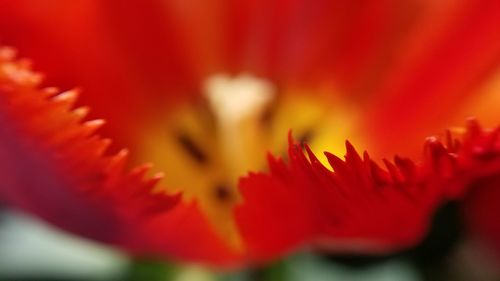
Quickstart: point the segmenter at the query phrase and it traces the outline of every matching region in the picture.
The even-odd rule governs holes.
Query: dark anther
[[[269,126],[270,123],[273,118],[274,113],[273,108],[268,108],[262,113],[261,120],[262,124],[266,125],[264,126]]]
[[[262,113],[260,117],[260,121],[264,129],[270,129],[270,128],[275,117],[278,106],[278,102],[274,99],[265,109]]]
[[[298,137],[298,140],[301,145],[306,144],[310,142],[314,135],[314,133],[312,129],[308,129]]]
[[[218,200],[221,201],[225,202],[230,200],[232,196],[232,192],[230,188],[227,186],[223,184],[218,184],[220,185],[215,186],[215,195]]]
[[[187,135],[183,133],[180,133],[177,138],[178,141],[184,149],[186,151],[187,151],[190,156],[199,163],[201,164],[205,164],[209,161],[207,156],[199,146]]]

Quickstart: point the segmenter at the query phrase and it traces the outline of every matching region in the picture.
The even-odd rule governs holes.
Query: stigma
[[[270,81],[247,74],[242,74],[233,78],[224,74],[217,74],[208,78],[204,84],[204,95],[208,102],[211,112],[215,118],[217,139],[223,161],[226,174],[232,184],[236,184],[237,179],[248,171],[260,168],[263,156],[261,152],[265,150],[265,144],[261,141],[265,139],[261,121],[265,110],[276,95],[276,89]]]

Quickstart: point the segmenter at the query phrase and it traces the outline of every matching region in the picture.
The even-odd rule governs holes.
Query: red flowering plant
[[[491,127],[498,122],[498,68],[500,56],[500,5],[495,1],[368,1],[362,4],[348,1],[216,1],[189,3],[182,1],[50,1],[2,1],[0,12],[0,41],[32,59],[47,78],[43,83],[28,61],[15,58],[13,49],[4,47],[0,53],[0,198],[10,204],[25,209],[66,230],[127,249],[136,254],[154,254],[176,259],[223,265],[269,261],[284,256],[306,245],[329,252],[388,253],[417,245],[427,234],[432,216],[441,205],[453,199],[462,202],[469,231],[498,247],[500,234],[496,217],[500,167],[498,130],[481,129],[474,120],[465,130],[453,128],[442,138],[428,138],[421,158],[418,153],[423,139],[472,115]],[[339,158],[345,138],[371,152],[360,155],[348,141],[345,160]],[[382,162],[376,160],[395,154],[410,156]],[[70,89],[76,84],[83,90],[60,91],[47,85]]]

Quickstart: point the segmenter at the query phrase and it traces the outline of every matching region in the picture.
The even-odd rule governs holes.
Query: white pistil
[[[262,131],[260,121],[266,107],[273,99],[276,91],[275,88],[269,81],[246,74],[233,78],[223,74],[218,74],[211,77],[205,81],[205,95],[216,118],[219,142],[221,151],[223,155],[227,171],[233,181],[250,169],[257,169],[263,156]]]

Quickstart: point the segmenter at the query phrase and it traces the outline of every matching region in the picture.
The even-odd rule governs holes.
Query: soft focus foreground
[[[500,7],[496,1],[369,1],[362,4],[331,1],[261,1],[216,1],[189,4],[180,0],[117,3],[94,1],[0,1],[0,44],[14,46],[48,77],[42,84],[28,61],[16,58],[13,49],[3,48],[0,53],[0,168],[0,193],[7,219],[0,225],[2,250],[0,277],[135,280],[361,280],[497,280],[500,251],[500,225],[498,218],[500,195],[500,131],[487,129],[498,125],[500,37]],[[85,241],[83,246],[60,233],[47,234],[46,227],[26,222],[23,216],[10,215],[10,208],[20,208],[70,232],[122,250],[120,254]],[[25,253],[24,232],[32,232],[42,253],[40,258]],[[84,257],[98,262],[78,271],[58,269],[86,262]],[[47,88],[54,85],[68,89],[77,85],[84,90],[77,101],[78,91]],[[460,128],[466,116],[475,116],[486,128],[473,121]],[[232,272],[213,274],[214,268],[232,268]],[[358,153],[346,139],[371,153]],[[107,119],[107,126],[97,131],[103,122],[95,117]],[[423,139],[446,130],[450,130],[436,138]],[[378,160],[401,154],[392,161]]]

